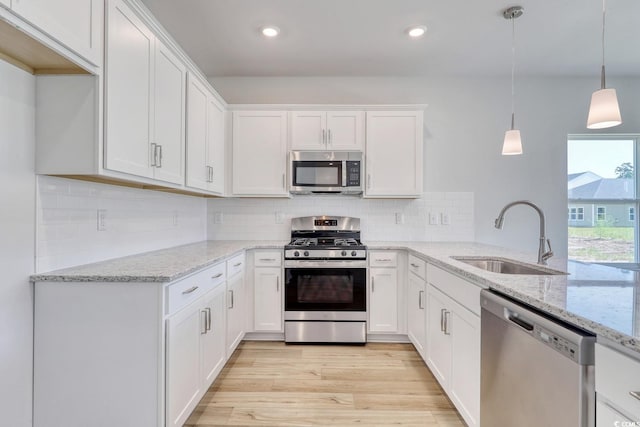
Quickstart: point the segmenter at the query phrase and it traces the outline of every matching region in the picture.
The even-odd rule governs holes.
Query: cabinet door
[[[601,427],[610,427],[627,425],[632,426],[635,424],[630,422],[632,421],[624,416],[604,402],[597,400],[596,403],[596,426]],[[630,423],[628,424],[622,424],[624,423]]]
[[[189,73],[187,96],[187,122],[186,185],[190,187],[207,190],[210,179],[209,170],[207,164],[207,118],[208,92],[204,85]]]
[[[207,163],[211,170],[211,179],[208,188],[211,192],[221,195],[224,193],[225,161],[225,151],[224,108],[209,94],[207,116],[208,129],[207,136]]]
[[[263,331],[282,332],[282,286],[281,269],[277,267],[262,267],[254,269],[254,331]]]
[[[464,419],[470,427],[479,426],[480,406],[480,317],[455,303],[451,315],[451,324],[449,328],[451,335],[451,354],[452,358],[451,367],[450,387],[448,393],[452,401]]]
[[[204,320],[204,313],[198,300],[167,319],[166,365],[167,421],[167,426],[182,426],[200,398],[202,382],[200,372],[200,337],[204,332],[205,327]]]
[[[160,180],[181,185],[184,181],[185,124],[186,74],[186,67],[173,53],[158,40],[155,55],[155,76],[154,83],[155,87],[154,100],[154,133],[152,142],[159,145],[157,159],[154,170],[154,177]]]
[[[226,353],[225,338],[226,333],[225,312],[225,283],[221,284],[204,296],[204,301],[202,306],[205,313],[206,325],[206,333],[201,336],[201,351],[203,390],[205,390],[212,384],[224,365]]]
[[[106,68],[106,135],[105,139],[106,155],[106,168],[117,171],[145,177],[151,177],[154,169],[150,166],[151,154],[150,146],[152,91],[152,69],[155,38],[151,32],[125,3],[117,0],[109,2],[108,16]]]
[[[95,65],[101,65],[102,59],[101,37],[104,8],[104,1],[98,0],[12,0],[12,10],[43,31]],[[8,6],[11,2],[7,0],[2,2]]]
[[[423,180],[423,115],[420,110],[410,112],[367,112],[366,129],[366,179],[365,196],[372,197],[418,197],[422,194]]]
[[[409,284],[408,302],[408,336],[416,349],[423,359],[426,358],[425,350],[426,338],[426,309],[427,300],[424,280],[409,272],[408,286]]]
[[[241,341],[244,335],[245,328],[244,321],[245,317],[244,314],[244,271],[228,278],[227,285],[227,311],[227,315],[226,319],[227,323],[227,333],[226,342],[227,350],[226,357],[228,359]]]
[[[394,268],[370,268],[369,307],[369,332],[397,332],[398,326],[397,297],[397,270]]]
[[[446,329],[446,323],[450,318],[449,311],[446,302],[448,298],[428,284],[427,289],[427,343],[426,348],[427,360],[427,364],[436,378],[444,389],[448,392],[448,386],[451,368],[451,341]]]
[[[354,150],[358,151],[363,149],[364,145],[364,113],[360,111],[335,111],[331,112],[327,112],[327,149],[332,150]]]
[[[246,112],[234,112],[233,119],[233,179],[232,186],[234,195],[243,196],[287,196],[286,175],[287,145],[286,130],[286,112],[278,111],[268,112],[270,111]]]
[[[321,111],[295,111],[291,113],[291,146],[292,150],[325,150],[327,139],[326,118],[326,113]]]

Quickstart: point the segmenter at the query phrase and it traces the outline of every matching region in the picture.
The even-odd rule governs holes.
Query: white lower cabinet
[[[424,360],[426,356],[426,323],[427,307],[426,282],[425,278],[426,274],[426,263],[410,254],[409,261],[407,312],[407,334],[409,339]]]
[[[245,255],[243,253],[232,258],[226,262],[227,267],[226,310],[227,315],[226,318],[227,325],[226,330],[227,334],[226,339],[226,357],[229,358],[238,345],[242,340],[246,329],[245,324],[246,307],[244,290],[245,270]]]
[[[426,363],[465,421],[470,426],[479,426],[480,402],[480,307],[479,287],[437,267],[428,264],[427,271],[427,320]]]
[[[612,348],[597,343],[595,347],[595,386],[597,399],[596,406],[596,427],[624,426],[623,422],[640,422],[640,360],[629,356]],[[632,427],[637,424],[627,424]]]
[[[254,293],[253,297],[254,305],[254,322],[253,329],[257,332],[283,332],[283,297],[282,264],[282,251],[254,251]]]
[[[369,251],[369,281],[368,298],[369,304],[368,333],[396,333],[398,330],[398,289],[397,252],[393,251]]]

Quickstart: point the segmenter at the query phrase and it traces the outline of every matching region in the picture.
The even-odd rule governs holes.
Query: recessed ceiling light
[[[274,26],[264,26],[261,31],[264,36],[267,37],[271,38],[275,37],[279,34],[280,30],[278,27]]]
[[[427,29],[426,26],[417,26],[407,29],[407,33],[410,37],[414,38],[418,38],[424,35],[425,34]]]

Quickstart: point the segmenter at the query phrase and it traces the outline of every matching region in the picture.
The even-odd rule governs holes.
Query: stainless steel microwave
[[[361,194],[363,190],[362,184],[363,178],[362,152],[346,151],[290,151],[290,175],[291,179],[290,192],[294,194],[320,194],[324,193],[331,194]]]

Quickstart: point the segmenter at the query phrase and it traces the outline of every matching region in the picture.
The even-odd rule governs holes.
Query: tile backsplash
[[[206,239],[207,218],[206,214],[207,204],[206,199],[195,197],[46,176],[37,176],[36,272],[42,272],[194,242]],[[99,231],[98,210],[104,213],[103,230]]]
[[[426,192],[421,199],[364,199],[359,197],[327,195],[297,196],[290,199],[209,199],[208,204],[208,238],[214,240],[239,240],[268,239],[287,240],[290,235],[290,219],[294,217],[316,215],[331,215],[361,217],[362,239],[366,241],[474,241],[474,220],[473,216],[474,196],[472,192]]]

